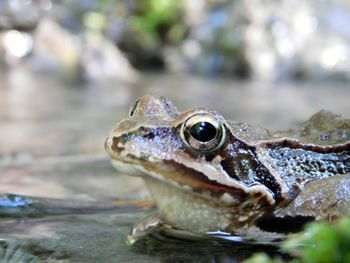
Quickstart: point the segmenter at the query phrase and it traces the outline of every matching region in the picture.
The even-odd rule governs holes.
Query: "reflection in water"
[[[31,200],[21,196],[9,194],[8,195],[4,195],[0,196],[0,206],[1,208],[6,207],[20,207],[28,205],[32,203],[32,201]]]
[[[56,251],[53,249],[44,248],[39,244],[32,244],[24,242],[20,243],[15,240],[11,239],[0,239],[0,262],[5,263],[31,263],[54,262],[70,262],[65,260],[68,260],[68,255],[60,251]]]
[[[177,262],[181,260],[187,262],[239,262],[256,252],[263,251],[272,254],[279,254],[278,249],[270,244],[257,244],[244,242],[237,237],[233,240],[225,239],[211,235],[199,235],[162,226],[150,231],[131,246],[125,246],[126,234],[131,228],[131,224],[151,210],[126,202],[127,206],[121,202],[109,207],[96,203],[74,202],[59,200],[32,198],[30,202],[24,197],[14,195],[2,196],[4,202],[0,214],[8,218],[0,220],[0,230],[3,238],[7,238],[0,245],[0,258],[9,259],[37,260],[37,256],[42,260],[60,258],[68,259],[74,262],[86,262],[86,258],[92,261],[99,259],[103,262],[124,262],[122,258],[129,259],[137,255],[150,257],[148,261],[145,258],[143,262],[153,262],[157,259],[168,262]]]
[[[187,262],[240,262],[249,257],[255,253],[263,251],[270,255],[277,255],[285,258],[290,256],[284,254],[279,250],[280,240],[266,241],[260,241],[249,239],[243,237],[222,232],[198,233],[191,232],[177,229],[165,223],[160,220],[156,211],[150,214],[144,214],[140,223],[136,223],[127,239],[127,243],[132,250],[145,254],[150,254],[167,262],[177,262],[181,259]]]
[[[42,261],[37,257],[29,253],[22,248],[21,244],[17,243],[16,241],[12,241],[0,240],[0,261],[6,263],[38,263]]]
[[[281,253],[277,247],[267,244],[256,244],[241,242],[233,242],[229,240],[218,239],[195,235],[181,231],[174,231],[168,228],[159,228],[158,230],[153,232],[137,242],[130,248],[138,253],[149,254],[167,262],[215,262],[219,263],[234,262],[241,262],[256,253],[260,252],[264,252],[270,255],[279,255],[277,256],[287,259],[291,256]]]

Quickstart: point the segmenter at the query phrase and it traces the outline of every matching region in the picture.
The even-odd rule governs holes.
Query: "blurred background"
[[[129,199],[149,199],[148,193],[137,178],[118,176],[112,168],[104,151],[104,140],[117,121],[125,117],[132,102],[144,94],[164,95],[173,101],[180,111],[193,107],[204,106],[218,110],[225,118],[261,126],[274,130],[291,128],[323,108],[350,117],[350,2],[346,0],[324,0],[320,1],[286,0],[277,1],[261,0],[122,0],[118,1],[104,0],[0,0],[0,192],[37,197],[70,200],[106,202]],[[0,221],[1,238],[8,238],[38,246],[48,255],[52,255],[42,245],[43,240],[52,247],[59,247],[57,239],[68,254],[72,252],[79,260],[91,258],[108,260],[113,256],[121,261],[137,256],[125,248],[124,236],[130,229],[136,213],[128,211],[115,217],[109,215],[87,218],[80,215],[73,219],[64,217],[49,221]],[[31,201],[0,196],[0,207],[26,207]],[[155,262],[153,257],[148,259],[142,256],[142,262]],[[194,257],[191,249],[187,255]]]
[[[12,155],[30,160],[36,157],[83,153],[102,153],[104,137],[117,120],[124,116],[133,100],[146,93],[168,96],[181,110],[196,106],[206,106],[215,108],[229,118],[275,129],[288,128],[301,121],[320,109],[326,109],[349,116],[350,44],[350,3],[346,1],[322,1],[314,2],[299,0],[270,1],[258,0],[247,1],[203,0],[184,1],[180,0],[130,0],[118,1],[102,0],[98,1],[86,0],[0,0],[0,138],[1,152],[0,163],[14,160]]]
[[[324,109],[350,116],[350,3],[346,1],[320,1],[316,3],[302,0],[267,1],[261,0],[242,1],[210,0],[149,0],[100,1],[84,0],[0,0],[0,164],[5,166],[17,163],[35,163],[38,159],[63,157],[71,160],[75,156],[85,155],[106,158],[103,147],[105,137],[116,121],[126,116],[129,106],[136,99],[146,93],[168,96],[182,110],[197,106],[205,106],[216,109],[227,118],[273,129],[287,129],[304,120],[317,111]],[[3,192],[9,192],[2,183]]]

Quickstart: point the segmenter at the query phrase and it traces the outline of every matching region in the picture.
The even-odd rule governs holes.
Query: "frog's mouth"
[[[140,177],[146,180],[152,178],[158,181],[164,182],[177,188],[196,196],[200,196],[210,201],[216,200],[218,205],[223,205],[234,206],[255,200],[254,203],[259,203],[262,207],[271,205],[271,201],[257,191],[255,194],[247,193],[241,189],[230,186],[224,185],[209,179],[199,172],[195,171],[190,168],[183,166],[172,161],[164,161],[160,163],[151,163],[137,159],[132,159],[132,157],[127,159],[117,158],[112,158],[112,165],[119,171],[126,174]]]
[[[111,160],[112,164],[116,169],[122,173],[123,173],[134,176],[143,176],[139,169],[136,168],[134,164],[119,160],[114,158],[114,159]]]

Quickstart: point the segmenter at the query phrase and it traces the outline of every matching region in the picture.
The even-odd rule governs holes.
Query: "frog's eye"
[[[129,110],[129,117],[132,117],[135,113],[137,109],[137,107],[141,99],[139,99],[135,101],[132,105]]]
[[[207,152],[211,152],[219,148],[225,143],[226,139],[226,131],[224,125],[220,122],[212,115],[205,113],[191,115],[182,125],[180,129],[180,136],[183,141],[187,147],[194,151]]]

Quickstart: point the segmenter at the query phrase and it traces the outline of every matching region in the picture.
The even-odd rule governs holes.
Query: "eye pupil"
[[[191,126],[190,130],[190,134],[196,139],[199,141],[204,142],[210,141],[216,137],[217,131],[216,127],[210,123],[209,122],[201,121]]]

